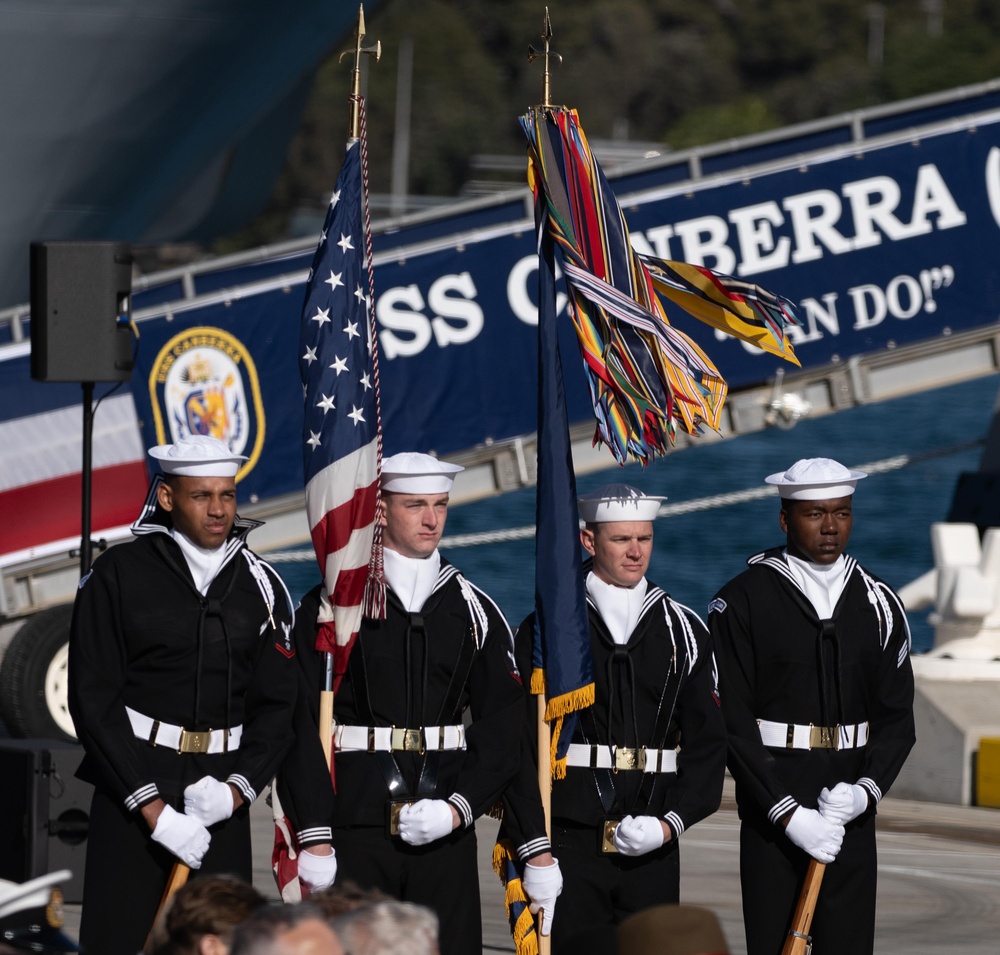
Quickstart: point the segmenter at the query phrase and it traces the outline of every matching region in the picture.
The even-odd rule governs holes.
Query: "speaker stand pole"
[[[92,557],[91,522],[92,462],[93,400],[94,382],[82,382],[83,396],[82,468],[80,573],[83,578],[90,570]]]

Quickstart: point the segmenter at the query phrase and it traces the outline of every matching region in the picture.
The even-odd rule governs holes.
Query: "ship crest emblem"
[[[158,443],[171,443],[189,435],[207,435],[224,441],[235,454],[247,453],[248,459],[236,476],[241,480],[256,464],[264,438],[264,415],[256,369],[249,351],[234,335],[221,329],[210,327],[190,328],[168,341],[158,355],[149,378],[150,395]]]

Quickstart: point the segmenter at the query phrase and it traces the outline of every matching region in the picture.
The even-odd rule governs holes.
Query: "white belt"
[[[578,744],[574,743],[569,745],[567,757],[567,766],[596,769],[637,770],[647,773],[677,773],[677,754],[675,749],[632,748],[598,745]]]
[[[228,729],[228,745],[226,730],[191,731],[179,726],[161,722],[127,707],[125,708],[135,736],[155,746],[161,745],[181,753],[200,753],[215,754],[235,751],[239,748],[242,734],[242,724]]]
[[[765,720],[757,720],[762,741],[765,746],[774,748],[803,749],[827,748],[835,750],[861,748],[866,745],[869,735],[869,723],[866,721],[860,724],[838,725],[831,727],[782,723]]]
[[[466,750],[465,729],[464,725],[429,726],[412,729],[392,727],[371,727],[352,725],[338,725],[334,727],[333,737],[334,749],[338,751],[384,752],[401,751],[415,752],[461,750]]]

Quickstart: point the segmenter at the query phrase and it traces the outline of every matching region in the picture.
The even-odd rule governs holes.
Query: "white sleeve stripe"
[[[871,796],[876,805],[882,798],[882,792],[874,780],[868,777],[865,777],[858,780],[858,785],[861,786],[867,790]]]
[[[256,799],[257,794],[246,778],[240,774],[232,774],[227,778],[226,782],[231,784],[239,790],[244,800],[248,804],[253,803]]]
[[[453,793],[447,800],[458,812],[466,828],[473,824],[473,819],[471,807],[465,797],[458,793]]]
[[[130,812],[135,810],[139,807],[140,803],[145,803],[159,796],[158,788],[155,783],[150,783],[138,789],[134,792],[127,796],[124,802],[126,807]]]
[[[545,852],[551,852],[551,845],[549,839],[545,837],[538,837],[527,842],[517,848],[517,854],[519,859],[523,861],[530,856],[539,854]]]
[[[670,811],[664,816],[664,820],[674,829],[675,833],[678,838],[684,833],[685,829],[684,823],[676,812]]]
[[[332,842],[332,828],[329,826],[319,826],[298,831],[296,835],[300,844],[308,841],[319,841]]]
[[[790,810],[796,808],[798,804],[793,797],[787,796],[774,805],[768,812],[768,818],[770,822],[776,824],[780,818]]]

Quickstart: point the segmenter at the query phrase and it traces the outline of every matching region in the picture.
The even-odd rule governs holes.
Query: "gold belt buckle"
[[[816,726],[810,725],[810,748],[838,748],[837,743],[839,734],[836,728],[824,726]]]
[[[389,800],[389,836],[398,836],[399,832],[399,816],[402,808],[413,804],[412,800],[406,799],[399,800]]]
[[[600,851],[604,854],[614,854],[619,853],[614,842],[614,836],[620,821],[616,819],[604,819],[602,826]]]
[[[421,729],[409,729],[393,727],[391,731],[391,747],[393,751],[424,752],[422,737],[423,735]]]
[[[637,750],[633,748],[618,747],[615,751],[614,766],[614,771],[625,770],[633,770],[637,768],[638,761]]]
[[[193,731],[182,729],[181,735],[178,747],[178,753],[208,753],[212,730],[200,731]]]

